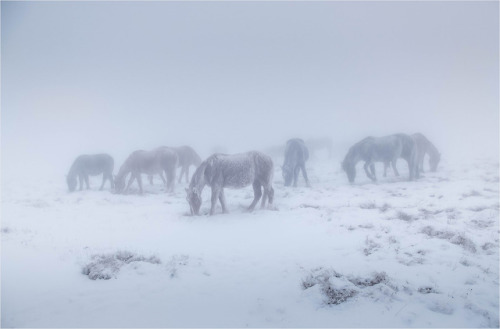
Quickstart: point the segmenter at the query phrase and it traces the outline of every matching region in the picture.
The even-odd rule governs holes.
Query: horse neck
[[[75,168],[73,167],[75,166],[72,166],[69,171],[67,175],[68,178],[72,179],[76,177],[77,176],[77,172]]]
[[[198,154],[194,153],[193,156],[193,161],[196,166],[200,166],[200,165],[202,161],[200,157],[199,158]]]
[[[429,155],[431,158],[435,158],[439,156],[439,152],[435,146],[430,142],[428,142],[428,148],[427,148]]]
[[[127,163],[124,163],[120,168],[118,173],[116,177],[117,179],[121,179],[125,176],[131,171],[128,166]]]
[[[73,178],[77,176],[78,174],[78,166],[76,161],[75,161],[70,168],[70,169],[67,176],[70,178]]]
[[[359,152],[358,148],[351,148],[348,152],[344,160],[344,162],[349,164],[353,166],[357,166],[355,165],[360,161],[361,157],[358,153],[360,153]]]
[[[201,192],[203,189],[205,185],[205,171],[207,164],[205,163],[201,163],[194,173],[190,183],[190,189],[195,188],[195,187]]]

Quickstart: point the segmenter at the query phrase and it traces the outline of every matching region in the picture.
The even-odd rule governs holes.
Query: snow
[[[275,208],[245,212],[253,197],[252,188],[225,191],[229,214],[221,214],[220,203],[215,216],[208,216],[210,188],[203,190],[202,216],[190,217],[184,189],[187,183],[177,184],[175,193],[165,193],[163,186],[144,184],[145,194],[120,195],[98,190],[100,178],[91,179],[91,190],[68,193],[64,177],[16,178],[4,175],[2,182],[2,292],[1,327],[499,327],[499,159],[479,159],[462,163],[443,160],[437,173],[427,173],[417,182],[408,182],[404,160],[397,163],[402,177],[382,177],[382,165],[377,165],[378,183],[370,182],[359,165],[355,185],[350,185],[340,167],[340,160],[312,159],[306,165],[312,187],[307,189],[301,176],[297,188],[283,186],[280,166],[282,159],[275,159]]]

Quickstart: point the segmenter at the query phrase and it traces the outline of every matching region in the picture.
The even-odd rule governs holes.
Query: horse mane
[[[208,165],[208,160],[211,158],[209,157],[210,158],[206,160],[201,163],[195,171],[191,179],[191,181],[189,187],[190,189],[196,187],[200,187],[200,185],[204,186],[205,184],[205,172]]]
[[[370,141],[374,140],[374,136],[369,136],[364,138],[350,147],[343,161],[344,164],[355,162],[355,159],[354,159],[357,154],[359,149],[365,144]]]
[[[440,152],[438,150],[432,142],[428,141],[428,148],[429,156],[432,158],[438,157],[440,156]]]

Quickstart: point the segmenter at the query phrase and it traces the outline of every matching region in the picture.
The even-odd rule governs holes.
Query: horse
[[[172,149],[177,153],[179,160],[179,167],[181,167],[181,171],[179,175],[178,183],[182,183],[181,182],[182,177],[185,173],[186,183],[189,183],[189,167],[192,165],[196,167],[200,165],[202,161],[200,157],[192,147],[188,146],[179,146]]]
[[[217,153],[212,155],[202,162],[193,175],[189,186],[186,190],[187,196],[186,198],[189,204],[192,215],[198,215],[202,202],[201,194],[205,185],[211,186],[211,204],[210,215],[214,215],[217,199],[221,204],[223,213],[228,213],[224,193],[224,187],[235,188],[243,188],[251,184],[253,185],[254,193],[254,198],[247,211],[252,211],[262,195],[262,187],[264,191],[261,206],[263,209],[268,199],[271,206],[274,198],[274,190],[272,186],[273,172],[273,161],[269,156],[257,151],[251,151],[246,153],[230,155]]]
[[[377,181],[376,176],[374,162],[378,162],[391,163],[395,174],[399,176],[396,166],[396,162],[398,158],[402,158],[407,161],[409,170],[409,181],[413,180],[419,177],[418,164],[416,160],[417,150],[416,144],[414,140],[411,136],[404,134],[395,134],[382,137],[367,137],[352,146],[346,155],[342,163],[342,169],[346,172],[350,184],[354,182],[356,174],[355,166],[360,161],[365,161],[364,168],[366,175],[373,181]]]
[[[416,159],[418,166],[419,172],[424,172],[424,158],[426,154],[429,154],[429,161],[430,171],[434,172],[437,170],[437,166],[440,160],[441,155],[437,149],[423,134],[419,133],[414,133],[416,134],[411,135],[414,140],[416,144],[417,152]],[[384,177],[386,176],[386,172],[389,165],[389,163],[385,163],[384,170]]]
[[[159,174],[165,184],[167,192],[173,192],[175,185],[175,175],[178,159],[176,152],[169,148],[165,147],[161,147],[150,151],[140,150],[133,151],[122,165],[115,179],[115,191],[118,193],[127,192],[135,179],[137,180],[139,189],[141,195],[143,192],[141,174],[144,173],[150,175]],[[130,172],[131,174],[127,185],[125,189],[125,178]],[[161,173],[166,172],[167,179],[165,179]]]
[[[308,187],[310,186],[307,174],[305,167],[305,163],[309,157],[309,152],[303,140],[298,138],[294,138],[287,141],[285,149],[284,162],[282,168],[282,174],[284,181],[284,186],[290,186],[293,178],[293,186],[296,187],[297,183],[298,176],[300,171],[302,171],[303,176]]]
[[[96,175],[103,174],[103,178],[100,190],[102,190],[107,179],[110,181],[111,188],[113,188],[113,177],[112,175],[114,167],[114,160],[109,154],[96,154],[94,155],[81,155],[76,158],[73,163],[66,178],[69,191],[72,192],[76,189],[77,181],[78,176],[79,182],[80,192],[83,188],[83,181],[85,182],[87,190],[89,187],[89,175],[95,176]]]
[[[201,159],[194,149],[189,146],[171,147],[171,149],[176,152],[179,160],[178,163],[178,167],[181,167],[181,171],[178,179],[178,183],[181,183],[182,177],[185,173],[186,183],[189,183],[189,167],[193,164],[196,168],[201,164]],[[153,183],[153,176],[149,174],[149,180],[152,185]],[[162,175],[159,176],[163,179]]]

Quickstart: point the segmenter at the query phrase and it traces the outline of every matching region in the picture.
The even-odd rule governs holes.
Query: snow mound
[[[146,257],[139,255],[137,255],[129,251],[119,251],[112,254],[106,254],[102,255],[96,254],[91,257],[92,261],[82,268],[82,274],[87,275],[92,280],[108,280],[114,277],[115,278],[122,267],[133,262],[145,262],[153,264],[159,264],[161,263],[160,259],[155,256]]]

